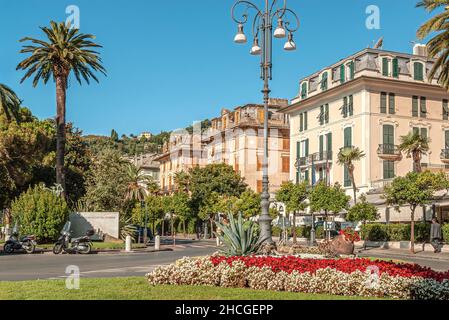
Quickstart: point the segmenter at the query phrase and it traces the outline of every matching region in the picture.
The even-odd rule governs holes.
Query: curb
[[[425,256],[419,255],[420,251],[415,255],[406,254],[402,253],[392,253],[385,250],[385,252],[381,252],[377,251],[370,254],[370,250],[361,251],[357,252],[357,256],[361,254],[366,257],[369,256],[375,257],[377,255],[387,256],[389,258],[404,258],[429,260],[438,261],[444,261],[449,262],[449,257],[436,257]]]

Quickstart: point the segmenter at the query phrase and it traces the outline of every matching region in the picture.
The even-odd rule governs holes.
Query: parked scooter
[[[78,253],[83,254],[87,254],[91,253],[92,247],[92,243],[90,237],[94,235],[94,231],[92,230],[88,231],[85,236],[77,238],[72,239],[72,232],[70,231],[71,227],[71,221],[65,223],[65,225],[57,242],[54,244],[53,251],[54,254],[59,254],[63,252],[71,254],[74,254]]]
[[[8,254],[12,254],[15,251],[25,250],[25,252],[29,254],[33,254],[35,251],[36,245],[37,245],[35,241],[35,236],[25,236],[21,238],[19,236],[19,229],[17,225],[15,225],[11,236],[9,240],[7,240],[3,248],[4,252]]]

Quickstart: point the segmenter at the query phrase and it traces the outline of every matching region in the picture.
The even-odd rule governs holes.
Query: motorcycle
[[[63,252],[71,254],[75,254],[78,253],[83,254],[87,254],[91,253],[92,249],[92,243],[90,237],[94,235],[94,230],[89,230],[86,234],[86,236],[81,237],[72,239],[71,222],[67,222],[61,232],[61,235],[55,244],[54,243],[53,252],[55,254],[59,254]]]
[[[7,240],[3,248],[4,252],[8,254],[12,254],[14,251],[25,250],[25,252],[29,254],[34,254],[35,250],[37,244],[35,240],[35,236],[34,235],[30,236],[25,236],[21,238],[19,236],[18,226],[16,224],[13,229],[12,235],[9,240]]]

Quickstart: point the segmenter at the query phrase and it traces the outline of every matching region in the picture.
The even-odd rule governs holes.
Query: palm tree
[[[414,171],[420,173],[418,172],[422,172],[422,168],[421,164],[422,156],[426,154],[429,150],[430,139],[421,135],[419,132],[411,132],[405,136],[401,136],[401,143],[399,147],[401,151],[406,153],[408,158],[412,158],[414,163]]]
[[[19,113],[21,102],[20,100],[12,89],[5,85],[0,83],[0,110],[3,110],[8,121],[14,118],[17,121],[19,118]]]
[[[147,194],[146,183],[148,181],[148,177],[144,173],[141,168],[139,168],[130,163],[127,166],[127,176],[128,184],[125,199],[128,201],[144,201]]]
[[[338,155],[338,164],[347,168],[352,185],[353,189],[354,200],[354,204],[357,204],[357,193],[358,189],[355,182],[354,171],[355,167],[354,162],[359,161],[365,157],[365,153],[357,147],[350,147],[341,149]]]
[[[47,37],[48,42],[42,40],[26,37],[20,40],[20,42],[30,41],[32,44],[23,46],[21,53],[32,54],[27,58],[18,64],[17,69],[27,71],[21,81],[22,84],[27,78],[33,77],[33,87],[36,87],[41,80],[45,85],[51,77],[56,84],[57,116],[56,115],[57,133],[56,170],[56,181],[65,190],[64,157],[65,153],[66,117],[66,94],[70,74],[73,73],[77,81],[81,84],[83,79],[89,84],[91,78],[97,82],[99,81],[94,72],[99,72],[106,75],[106,71],[102,65],[99,53],[94,50],[102,47],[90,40],[96,38],[92,35],[79,33],[78,29],[71,28],[69,24],[59,23],[51,21],[50,28],[46,27],[40,27]],[[65,191],[63,195],[66,196]]]
[[[423,0],[417,3],[417,7],[422,7],[430,13],[441,8],[445,10],[433,17],[425,23],[418,29],[417,33],[418,39],[424,39],[430,34],[437,33],[429,41],[427,45],[428,49],[429,58],[436,58],[436,61],[429,75],[429,79],[433,79],[440,69],[441,72],[438,76],[438,81],[440,85],[449,90],[449,24],[449,0]]]

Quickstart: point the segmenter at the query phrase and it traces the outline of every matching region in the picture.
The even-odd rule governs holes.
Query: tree
[[[380,218],[377,207],[373,204],[369,203],[365,195],[360,195],[360,201],[348,210],[348,212],[346,216],[346,220],[352,222],[361,222],[365,226],[367,221],[374,221]]]
[[[297,243],[296,220],[296,216],[299,211],[305,210],[307,206],[306,201],[308,197],[308,185],[306,181],[300,184],[295,184],[291,182],[283,184],[280,189],[276,195],[276,200],[285,204],[286,206],[286,211],[289,213],[293,213],[293,243],[296,244]]]
[[[33,234],[41,241],[53,241],[58,237],[61,230],[69,215],[69,210],[65,200],[55,193],[41,185],[38,185],[33,188],[30,188],[12,203],[12,210],[13,220],[20,226],[22,234]]]
[[[260,215],[261,209],[261,198],[260,194],[255,192],[250,189],[248,189],[242,193],[240,197],[235,203],[235,209],[233,209],[234,213],[242,213],[243,217],[246,219]]]
[[[184,171],[179,172],[175,173],[174,180],[175,185],[177,190],[187,193],[189,193],[190,189],[189,187],[190,181],[190,175]]]
[[[110,138],[113,142],[117,142],[119,141],[118,134],[113,128],[111,132]]]
[[[405,136],[401,136],[401,143],[399,147],[401,151],[406,153],[408,158],[412,158],[414,163],[414,171],[419,173],[422,172],[422,167],[421,162],[423,154],[424,156],[429,151],[430,147],[429,148],[430,139],[421,135],[419,132],[411,132]]]
[[[180,219],[183,225],[183,233],[185,237],[186,235],[186,222],[191,216],[190,198],[189,198],[188,194],[187,194],[183,192],[176,192],[170,197],[172,197],[171,204],[172,208],[172,212]]]
[[[437,73],[438,75],[438,83],[445,88],[449,90],[449,48],[448,44],[449,34],[448,22],[449,16],[449,11],[447,8],[449,4],[449,0],[423,0],[418,3],[416,7],[422,7],[430,13],[436,10],[442,9],[441,12],[436,15],[423,24],[417,31],[417,35],[419,39],[424,39],[431,34],[434,36],[427,42],[428,53],[429,57],[436,59],[436,61],[428,76],[429,79],[433,79]]]
[[[333,186],[328,186],[325,182],[321,182],[315,186],[310,193],[309,198],[309,205],[312,213],[324,212],[327,222],[329,212],[332,212],[336,214],[341,212],[341,211],[349,208],[349,202],[351,197],[346,195],[345,191],[342,188],[338,183]]]
[[[134,224],[141,225],[145,220],[145,214],[147,214],[147,223],[150,222],[152,223],[152,228],[153,236],[155,233],[155,223],[161,220],[166,212],[165,209],[162,197],[149,194],[145,199],[145,208],[142,210],[141,204],[136,204],[132,212],[132,221]]]
[[[69,75],[73,72],[76,80],[81,84],[83,79],[89,84],[91,78],[97,82],[99,81],[94,72],[99,72],[106,75],[106,71],[102,65],[99,53],[93,50],[102,47],[92,41],[95,37],[89,34],[81,34],[78,29],[72,28],[64,23],[57,23],[51,20],[50,27],[40,27],[48,38],[48,42],[42,40],[26,37],[19,41],[24,42],[29,41],[33,44],[24,46],[20,53],[32,54],[27,58],[18,64],[17,69],[27,71],[21,80],[21,84],[28,78],[33,77],[33,87],[36,87],[41,80],[45,85],[51,77],[56,83],[57,117],[56,115],[57,131],[56,164],[56,181],[66,191],[66,185],[64,165],[66,134],[66,93],[68,86]]]
[[[210,221],[211,234],[213,234],[213,225],[217,214],[221,213],[223,214],[229,212],[230,207],[230,203],[235,202],[237,198],[233,197],[229,197],[220,194],[216,192],[213,192],[208,195],[208,197],[204,199],[199,209],[198,217],[204,221]],[[205,232],[205,238],[207,235]]]
[[[122,159],[120,154],[117,150],[106,149],[97,156],[93,158],[93,162],[90,170],[87,175],[86,194],[83,200],[89,209],[95,211],[115,211],[122,212],[126,211],[127,206],[127,202],[125,198],[127,189],[129,184],[129,180],[127,172],[127,162]]]
[[[354,162],[359,161],[365,157],[365,154],[357,147],[353,148],[349,147],[347,148],[342,148],[338,154],[338,164],[347,168],[353,189],[353,195],[354,203],[357,204],[357,192],[358,190],[355,182],[355,178],[354,173],[355,167]]]
[[[5,115],[8,121],[14,119],[17,121],[19,118],[19,113],[21,102],[20,100],[12,89],[5,85],[0,83],[0,112],[2,111]]]
[[[132,202],[139,202],[144,200],[147,194],[146,187],[146,181],[148,180],[141,168],[139,168],[128,162],[127,167],[127,176],[128,184],[125,199]]]
[[[395,178],[390,186],[385,187],[384,196],[388,205],[393,206],[400,212],[400,206],[409,205],[411,217],[411,252],[415,253],[414,249],[415,235],[415,212],[417,207],[426,205],[430,202],[435,192],[441,190],[447,189],[449,187],[449,183],[446,177],[443,173],[436,174],[429,171],[423,172],[412,172],[403,177],[399,177]]]

